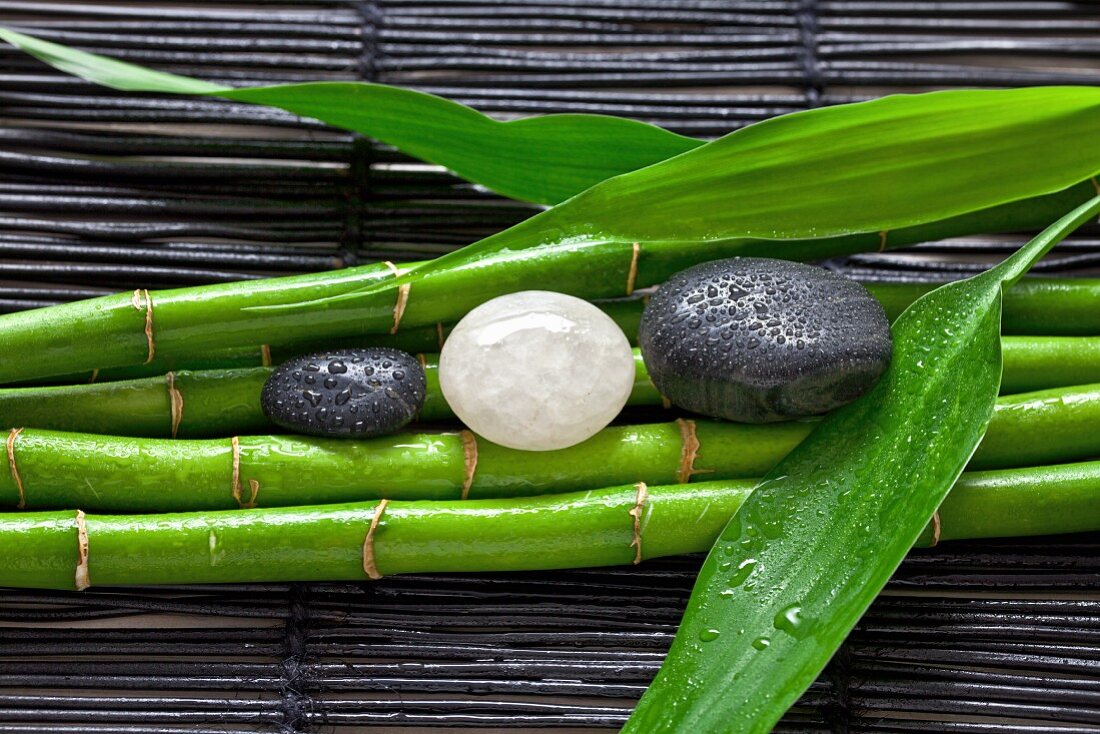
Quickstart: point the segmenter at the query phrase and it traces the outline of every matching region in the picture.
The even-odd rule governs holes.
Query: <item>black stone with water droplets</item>
[[[261,407],[271,421],[283,428],[307,435],[362,438],[387,434],[400,429],[414,419],[422,407],[426,393],[426,380],[423,368],[416,358],[403,351],[385,348],[365,348],[310,354],[288,361],[275,370],[264,385],[261,396]]]
[[[638,334],[641,350],[653,384],[673,404],[700,414],[746,422],[767,422],[820,414],[850,402],[870,388],[888,366],[892,352],[889,323],[881,305],[861,284],[821,268],[789,261],[760,258],[734,258],[703,263],[676,274],[657,290],[644,311]]]

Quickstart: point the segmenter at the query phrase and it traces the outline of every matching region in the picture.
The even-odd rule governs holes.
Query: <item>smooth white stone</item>
[[[615,322],[592,304],[573,296],[547,291],[524,291],[495,298],[477,307],[458,323],[444,344],[439,360],[439,377],[443,395],[456,415],[474,432],[495,443],[512,448],[535,451],[555,450],[580,443],[608,425],[623,408],[632,390],[635,374],[633,355],[628,340]]]

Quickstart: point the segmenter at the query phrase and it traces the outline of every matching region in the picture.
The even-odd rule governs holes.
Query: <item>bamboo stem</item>
[[[0,515],[0,586],[60,589],[143,584],[316,581],[357,581],[376,576],[409,573],[516,571],[628,564],[638,560],[707,550],[752,490],[753,479],[671,486],[650,486],[642,493],[637,485],[540,497],[439,502],[375,501],[331,506],[134,516],[96,516],[71,510]],[[1100,530],[1100,463],[1092,463],[964,474],[937,514],[939,540]],[[937,530],[929,526],[917,545],[928,544]],[[79,553],[82,530],[87,554]]]
[[[1027,277],[1005,292],[1003,300],[1002,333],[1016,335],[1081,336],[1100,335],[1100,309],[1095,308],[1100,299],[1100,279],[1054,278]],[[866,283],[867,287],[883,305],[891,321],[920,296],[937,287],[940,283]]]
[[[147,378],[86,384],[9,388],[0,389],[0,425],[28,427],[65,431],[148,437],[178,436],[184,438],[222,437],[240,433],[261,433],[275,429],[260,409],[259,395],[271,367],[183,371]],[[1004,368],[1002,395],[1100,382],[1100,337],[1004,337],[1002,341]],[[424,359],[428,390],[420,420],[431,422],[455,418],[439,390],[438,355],[426,354]],[[652,384],[639,352],[635,350],[636,378],[628,406],[662,406],[662,398]],[[183,406],[173,404],[169,381]]]
[[[0,388],[0,425],[32,427],[74,432],[111,434],[124,436],[171,437],[175,419],[179,418],[176,435],[181,438],[217,436],[270,431],[273,427],[260,408],[260,392],[272,368],[249,368],[170,372],[166,375],[121,381],[83,384],[9,388]],[[172,389],[177,393],[182,404],[178,410],[173,408]]]
[[[1002,338],[1002,355],[1004,367],[1001,388],[1002,395],[1045,389],[1064,385],[1100,382],[1100,338],[1090,337],[1041,337],[1014,336]]]
[[[453,321],[489,298],[551,281],[558,290],[591,299],[623,296],[628,272],[636,272],[633,287],[648,287],[697,262],[735,255],[774,255],[776,242],[734,239],[697,242],[686,248],[682,242],[647,242],[636,260],[631,242],[590,242],[582,259],[569,247],[530,249],[491,268],[463,268],[438,272],[418,280],[415,294],[386,286],[365,294],[361,291],[393,281],[394,271],[382,263],[326,273],[160,291],[141,291],[138,302],[128,293],[0,316],[0,351],[26,358],[0,361],[0,384],[144,363],[157,354],[171,361],[185,355],[259,344],[292,344],[321,339],[354,338],[386,333],[395,327],[395,309],[399,304],[402,329]],[[1056,194],[1037,198],[1034,207],[999,207],[891,232],[891,247],[969,233],[1022,230],[1050,222],[1049,209],[1062,213],[1095,193],[1086,181]],[[793,259],[810,259],[875,249],[881,244],[877,232],[819,240],[783,242],[783,256]],[[498,236],[518,245],[527,236],[539,241],[546,236],[534,219]],[[325,300],[357,293],[345,300]]]
[[[80,384],[126,380],[162,375],[168,372],[232,369],[276,365],[302,354],[346,348],[360,348],[366,346],[390,347],[413,353],[432,353],[440,350],[453,325],[440,323],[430,327],[402,330],[395,334],[374,334],[364,337],[327,337],[286,344],[249,346],[157,357],[151,363],[95,370],[94,374],[86,372],[55,376],[46,379],[46,384]],[[613,299],[601,301],[596,304],[615,321],[634,342],[644,305],[643,298],[629,299]],[[39,380],[27,384],[41,384]]]
[[[47,381],[60,384],[77,384],[123,380],[162,375],[170,372],[251,367],[278,364],[300,354],[346,347],[386,346],[414,353],[437,352],[453,325],[438,323],[432,326],[399,330],[398,334],[378,334],[351,336],[331,333],[326,324],[322,334],[303,341],[226,347],[210,351],[195,350],[169,355],[161,353],[148,363],[109,368],[98,368],[94,371],[53,376]],[[1034,279],[1024,281],[1005,294],[1005,307],[1002,326],[1004,334],[1039,336],[1100,336],[1100,312],[1093,306],[1100,297],[1100,279]],[[935,287],[935,283],[873,283],[865,284],[883,306],[892,321],[912,302]],[[635,343],[645,298],[636,297],[604,300],[596,302]],[[1092,369],[1093,377],[1058,383],[1043,382],[1043,364],[1034,369],[1034,377],[1019,390],[1100,381],[1100,368]],[[1100,346],[1090,345],[1087,357],[1075,351],[1071,340],[1064,343],[1058,363],[1064,356],[1078,363],[1096,354]],[[1020,336],[1017,349],[1029,348],[1027,342]]]
[[[533,495],[636,482],[658,485],[695,480],[760,477],[812,431],[815,421],[751,425],[699,420],[674,422],[610,427],[580,445],[553,452],[535,453],[508,449],[473,437],[469,432],[402,434],[361,441],[329,440],[297,436],[238,436],[214,440],[148,439],[24,429],[8,441],[10,472],[0,472],[0,504],[33,508],[72,507],[98,511],[153,512],[226,509],[254,505],[265,507],[337,503],[385,497],[401,500],[445,500]],[[1100,455],[1100,384],[1001,398],[985,438],[971,462],[971,468],[999,468],[1077,460]],[[195,405],[184,398],[185,416],[201,407],[217,412],[216,397]]]

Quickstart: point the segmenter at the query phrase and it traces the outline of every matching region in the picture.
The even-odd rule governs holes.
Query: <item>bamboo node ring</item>
[[[379,523],[389,501],[388,499],[382,499],[376,507],[371,519],[370,525],[365,537],[363,547],[363,569],[369,579],[374,580],[378,580],[382,578],[382,574],[378,571],[376,564],[374,545],[374,537]]]
[[[261,362],[261,366],[268,367],[272,365],[271,349],[269,344],[261,344],[260,346]]]
[[[464,458],[464,475],[462,487],[461,500],[467,500],[473,483],[478,461],[478,447],[475,435],[470,430],[463,430],[459,433],[462,442]]]
[[[99,373],[99,367],[92,370],[90,378],[87,384],[95,383],[98,377]]]
[[[411,284],[406,283],[398,286],[397,299],[393,311],[393,324],[389,332],[391,335],[397,333],[408,302],[409,294],[411,288]],[[400,269],[392,261],[384,261],[384,265],[388,267],[392,272],[395,278],[398,278],[409,271]]]
[[[445,341],[444,328],[442,322],[437,322],[436,327],[437,343],[440,350],[442,350]]]
[[[629,296],[633,293],[635,285],[637,273],[638,262],[640,254],[640,242],[632,242],[632,254],[626,284],[626,295]]]
[[[887,248],[887,241],[888,231],[884,230],[879,232],[880,243],[879,244],[878,252],[884,252]]]
[[[239,437],[233,436],[231,440],[232,454],[232,494],[240,509],[251,509],[257,507],[257,500],[260,489],[260,483],[255,479],[247,479],[250,491],[250,497],[246,502],[243,498],[243,491],[240,473],[241,452],[240,448]]]
[[[676,422],[680,430],[682,444],[680,464],[677,473],[677,483],[688,483],[693,474],[700,473],[694,467],[694,463],[697,457],[700,446],[697,435],[695,420],[676,419]]]
[[[240,480],[240,449],[239,438],[236,436],[231,437],[232,463],[232,495],[239,507],[243,509],[242,496],[242,490]]]
[[[139,311],[145,311],[145,323],[144,332],[147,343],[147,357],[144,364],[148,364],[153,361],[156,351],[156,346],[153,331],[153,302],[150,294],[147,289],[135,289],[131,298],[131,305]]]
[[[75,521],[77,532],[78,560],[75,570],[74,577],[75,589],[80,592],[90,587],[89,568],[89,541],[85,513],[80,510],[76,510]]]
[[[1092,176],[1090,180],[1097,194],[1100,195],[1100,181],[1096,176]]]
[[[242,509],[251,509],[257,507],[258,503],[258,496],[260,489],[260,484],[258,480],[249,478],[248,483],[250,490],[250,497],[248,502],[242,505]]]
[[[7,438],[6,445],[8,462],[11,476],[17,488],[19,497],[19,501],[17,505],[17,509],[22,510],[26,508],[26,501],[25,488],[16,464],[15,449],[15,442],[24,429],[22,427],[11,429]]]
[[[929,548],[937,546],[940,540],[942,527],[941,518],[938,509],[933,515],[931,520],[932,528],[932,536]]]
[[[170,402],[171,418],[171,438],[176,439],[179,427],[182,421],[184,408],[184,399],[182,393],[176,385],[176,377],[173,371],[168,371],[166,375],[167,388]]]
[[[633,518],[633,539],[629,547],[635,548],[635,555],[632,563],[636,565],[640,563],[642,559],[642,542],[641,519],[648,496],[648,489],[646,483],[640,482],[635,485],[636,494],[634,507],[627,513]]]

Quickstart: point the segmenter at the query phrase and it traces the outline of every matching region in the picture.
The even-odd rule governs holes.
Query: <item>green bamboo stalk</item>
[[[1097,431],[1100,403],[1100,383],[1073,387],[1045,390],[1000,397],[984,437],[968,465],[969,470],[1004,468],[1067,462],[1100,456],[1100,435]]]
[[[1017,335],[1080,336],[1100,335],[1100,310],[1095,307],[1100,301],[1100,279],[1072,278],[1055,279],[1051,278],[1030,277],[1022,280],[1005,293],[1003,302],[1002,333]],[[891,321],[920,296],[932,290],[939,284],[917,283],[865,283],[883,305]]]
[[[394,269],[390,264],[370,265],[333,272],[160,291],[137,291],[0,316],[0,352],[27,356],[0,362],[0,384],[150,362],[159,354],[168,359],[254,344],[285,345],[334,338],[353,338],[452,321],[491,297],[551,282],[556,290],[591,299],[621,296],[632,287],[641,288],[659,283],[693,263],[734,255],[765,255],[775,253],[775,242],[731,239],[690,243],[654,241],[637,261],[623,257],[622,242],[588,245],[581,260],[568,247],[536,251],[498,266],[491,275],[478,268],[459,268],[418,282],[416,293],[403,298],[394,288],[363,296],[362,290],[394,279]],[[1050,211],[1062,213],[1095,193],[1088,181],[1036,200],[1034,208],[998,207],[890,232],[890,247],[969,233],[1029,229],[1051,221]],[[873,249],[882,245],[877,232],[824,239],[783,241],[784,257],[800,260]]]
[[[397,334],[376,334],[365,336],[328,335],[300,342],[269,345],[234,346],[206,352],[194,351],[165,355],[162,350],[151,362],[50,377],[44,381],[50,384],[74,384],[125,380],[162,375],[168,372],[254,367],[280,363],[301,354],[347,347],[388,346],[414,353],[437,352],[453,325],[440,323],[433,326],[400,330]],[[1100,336],[1100,312],[1094,307],[1100,297],[1100,279],[1034,279],[1026,280],[1006,294],[1003,333],[1014,335],[1057,336]],[[917,298],[931,290],[935,284],[921,283],[869,283],[864,284],[881,303],[892,320]],[[597,305],[611,317],[635,344],[638,327],[645,301],[642,297],[598,301]],[[1052,383],[1031,381],[1019,389],[1037,389],[1056,386]],[[1095,381],[1100,377],[1089,377],[1056,384],[1078,384]],[[1044,370],[1041,365],[1034,373],[1041,376]],[[1070,354],[1071,359],[1082,360],[1079,354]],[[41,384],[43,379],[36,377],[31,382]]]
[[[618,565],[708,549],[754,487],[754,479],[647,487],[644,492],[636,485],[539,497],[430,502],[379,501],[326,506],[135,516],[95,516],[71,510],[0,515],[0,586],[69,590],[97,586],[152,584],[317,581],[354,581],[406,573],[519,571]],[[916,545],[927,545],[939,540],[1076,532],[1100,529],[1100,462],[964,474]]]
[[[63,431],[149,437],[203,438],[272,431],[274,427],[260,409],[259,395],[272,367],[183,371],[155,377],[102,383],[0,389],[0,425],[41,428]],[[1009,337],[1003,337],[1004,365],[1002,395],[1100,382],[1100,337]],[[451,420],[454,416],[439,390],[437,354],[423,354],[428,388],[420,420],[428,422]],[[636,378],[628,406],[661,406],[662,398],[650,381],[639,352],[635,350]],[[182,400],[181,406],[173,406],[169,381]]]
[[[274,368],[270,367],[172,372],[167,375],[112,382],[8,388],[0,389],[0,425],[41,428],[70,432],[142,437],[202,438],[266,432],[276,429],[259,406],[262,387]],[[423,355],[428,390],[418,420],[425,422],[450,420],[455,417],[442,395],[439,383],[437,354]],[[661,405],[661,397],[650,381],[639,353],[635,350],[636,382],[627,404],[635,406]],[[172,390],[178,394],[180,403],[173,404]]]
[[[89,510],[119,512],[158,512],[339,503],[386,497],[403,500],[446,500],[534,495],[643,481],[657,485],[703,479],[733,479],[762,476],[810,433],[816,421],[751,425],[699,420],[610,427],[580,445],[557,451],[534,454],[505,448],[476,438],[468,432],[407,433],[361,441],[331,440],[291,436],[243,436],[233,439],[181,441],[96,435],[31,429],[8,433],[9,471],[0,473],[0,505],[28,508],[82,507]],[[1003,468],[1079,460],[1100,454],[1100,384],[1002,398],[984,440],[971,461],[971,469]],[[216,413],[217,398],[208,402]]]
[[[1019,393],[1055,387],[1059,385],[1100,382],[1100,338],[1088,337],[1028,337],[1019,336],[1002,338],[1002,355],[1004,367],[1001,386],[1001,394]],[[1100,311],[1095,305],[1093,311]]]
[[[274,429],[260,408],[260,392],[272,369],[267,367],[181,371],[153,377],[100,383],[6,388],[0,389],[0,425],[84,433],[95,433],[145,437],[210,437],[270,431]],[[182,401],[173,407],[172,390],[177,392]]]
[[[333,337],[290,344],[256,345],[166,356],[156,356],[151,362],[48,377],[15,383],[16,386],[63,385],[109,382],[159,376],[172,372],[238,369],[276,365],[298,356],[313,352],[372,346],[397,348],[413,354],[439,352],[446,336],[454,326],[440,324],[435,327],[404,330],[395,335],[385,334],[371,335],[367,337]],[[632,311],[626,318],[636,321],[640,318],[641,309],[640,302],[638,306],[630,305],[627,310]]]
[[[535,455],[476,440],[469,432],[401,434],[362,441],[330,440],[296,436],[241,436],[235,439],[188,441],[116,437],[27,429],[8,439],[16,471],[0,473],[0,505],[37,509],[73,507],[110,512],[154,512],[227,509],[251,504],[265,507],[338,503],[385,497],[407,500],[445,500],[539,494],[586,489],[634,481],[668,484],[681,480],[685,424],[673,423],[610,427],[577,447]],[[762,427],[698,422],[694,433],[707,453],[695,461],[695,469],[709,471],[708,478],[758,476],[806,435],[810,425],[790,423]]]

